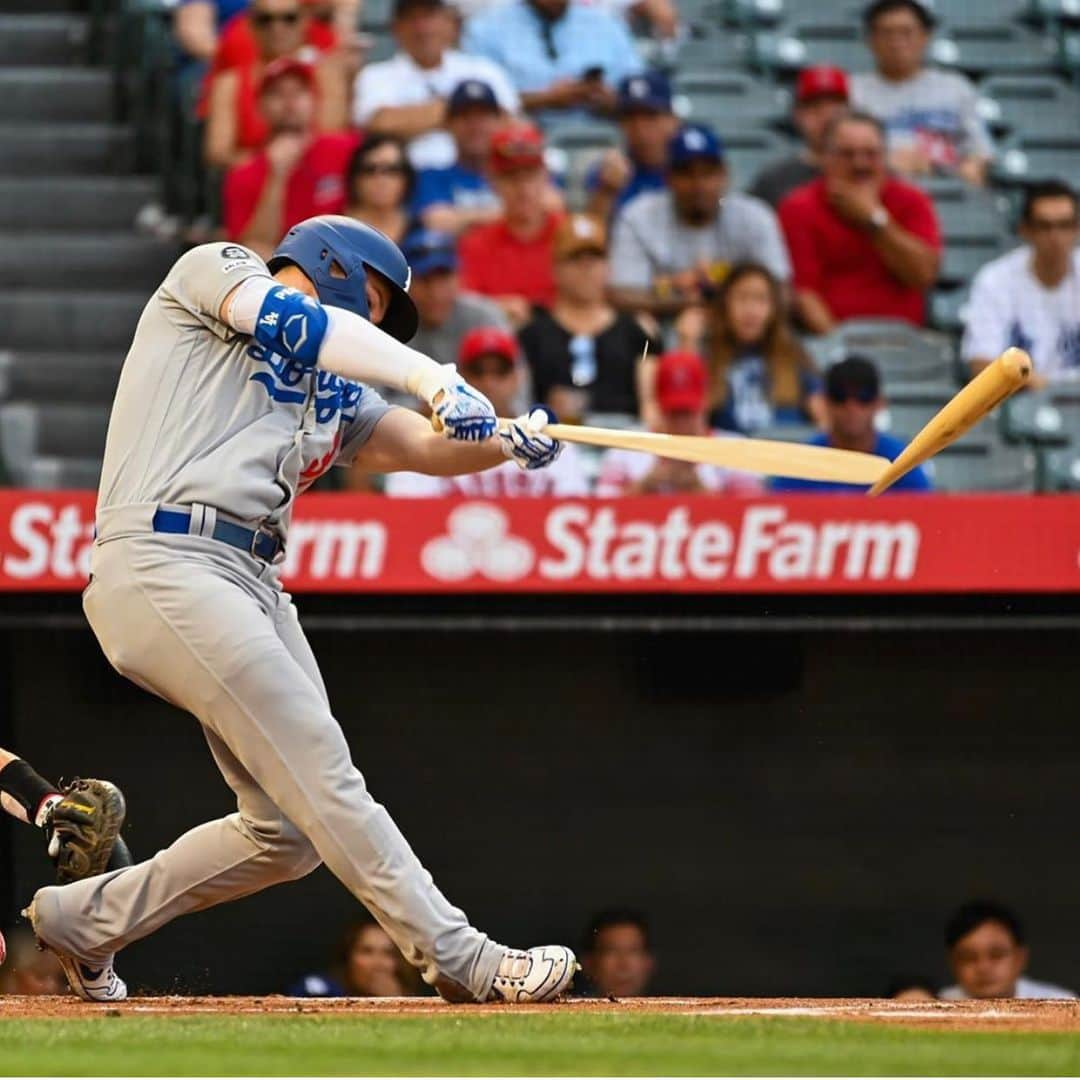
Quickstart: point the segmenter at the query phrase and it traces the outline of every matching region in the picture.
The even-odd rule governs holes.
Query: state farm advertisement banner
[[[283,568],[284,584],[297,592],[820,592],[1039,592],[1080,590],[1080,496],[898,496],[879,498],[812,496],[746,500],[716,497],[600,499],[401,500],[372,496],[314,494],[299,500]],[[0,590],[79,590],[86,581],[93,533],[94,494],[4,491],[0,493]]]

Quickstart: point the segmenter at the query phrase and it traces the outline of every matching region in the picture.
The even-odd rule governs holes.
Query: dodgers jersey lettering
[[[107,435],[98,510],[145,503],[187,504],[204,503],[245,522],[264,522],[285,536],[294,498],[333,464],[349,465],[389,406],[373,389],[282,357],[221,322],[217,314],[226,295],[248,277],[271,277],[265,263],[252,251],[236,244],[214,243],[198,247],[181,256],[143,310],[119,380]]]

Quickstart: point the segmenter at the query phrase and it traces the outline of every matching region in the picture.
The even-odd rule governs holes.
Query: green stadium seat
[[[976,77],[993,73],[1030,73],[1051,72],[1057,65],[1059,53],[1058,44],[1053,37],[1032,31],[1013,24],[989,24],[953,26],[935,38],[929,50],[929,60],[943,67],[960,70]]]
[[[1004,403],[999,411],[1000,430],[1005,440],[1010,443],[1055,446],[1067,445],[1074,437],[1080,442],[1080,431],[1070,432],[1067,427],[1064,413],[1054,403],[1050,392],[1024,392],[1015,395]]]
[[[986,236],[962,236],[950,239],[945,248],[939,273],[939,283],[945,285],[966,285],[980,268],[1009,248],[1010,244],[1004,234],[993,234]]]
[[[970,240],[993,240],[1005,245],[1009,226],[1009,214],[1008,200],[992,192],[973,188],[961,182],[931,192],[946,243]]]
[[[931,324],[935,329],[948,334],[955,334],[963,331],[969,292],[963,288],[938,289],[931,294],[929,306]]]
[[[1080,135],[1065,133],[1053,134],[1021,135],[1012,139],[998,153],[993,170],[995,180],[1003,184],[1026,184],[1040,179],[1055,178],[1074,178],[1080,174]]]
[[[692,24],[690,36],[678,45],[675,68],[679,73],[701,72],[710,73],[742,67],[751,60],[751,39],[746,35],[723,30],[718,26],[710,26],[703,24]]]
[[[969,434],[945,449],[926,464],[936,489],[946,492],[1034,492],[1038,487],[1040,476],[1040,460],[1036,452],[1029,448],[1004,446],[993,441],[980,441]]]
[[[1019,21],[1030,15],[1030,0],[933,0],[932,7],[935,14],[942,23],[949,27],[958,26],[979,26],[987,24],[999,24]]]
[[[1046,450],[1040,454],[1039,469],[1039,490],[1046,492],[1080,492],[1080,448],[1072,447],[1066,449]]]
[[[934,331],[917,328],[905,322],[883,319],[859,319],[846,321],[828,335],[807,341],[807,346],[820,367],[825,368],[851,353],[863,354],[874,361],[886,385],[903,383],[946,382],[954,378],[955,348],[951,338]]]
[[[794,140],[769,131],[726,131],[721,128],[727,162],[734,186],[741,188],[749,184],[763,166],[778,158],[792,154],[799,144]]]
[[[1052,135],[1070,131],[1080,134],[1080,94],[1056,76],[1042,75],[1014,76],[991,76],[980,84],[980,111],[984,119],[997,131],[1005,131],[1028,136],[1046,134]]]
[[[739,26],[774,26],[785,17],[785,0],[722,0],[721,9],[724,18]],[[680,11],[682,10],[684,0],[680,0]]]
[[[1033,21],[1044,24],[1056,25],[1080,23],[1080,2],[1076,0],[1029,0],[1029,16]]]
[[[772,126],[786,119],[790,110],[790,96],[786,90],[739,72],[717,73],[692,72],[676,77],[673,88],[675,112],[683,119],[710,124],[726,135],[731,132]]]
[[[860,24],[856,21],[811,22],[801,21],[797,23],[783,25],[774,32],[762,32],[754,36],[754,60],[762,69],[791,78],[803,67],[816,64],[833,64],[852,72],[872,71],[873,65],[872,57],[865,45]]]

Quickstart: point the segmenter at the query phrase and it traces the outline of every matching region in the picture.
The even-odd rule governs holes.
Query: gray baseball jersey
[[[178,260],[143,311],[120,377],[109,426],[98,505],[99,514],[127,505],[153,503],[210,505],[244,522],[264,522],[284,537],[295,497],[333,464],[349,464],[389,407],[376,391],[321,369],[305,371],[299,363],[266,350],[251,337],[237,332],[217,318],[222,303],[231,290],[250,276],[271,276],[264,262],[251,250],[234,244],[214,243],[194,248]]]

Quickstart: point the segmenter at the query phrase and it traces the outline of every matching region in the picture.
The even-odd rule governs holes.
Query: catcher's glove
[[[109,781],[76,779],[62,790],[63,797],[52,804],[44,827],[49,840],[48,850],[57,867],[57,884],[63,885],[132,863],[131,856],[119,835],[126,813],[125,801],[120,789]]]

